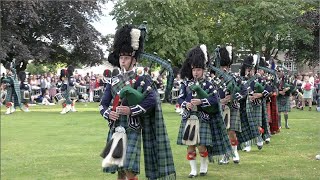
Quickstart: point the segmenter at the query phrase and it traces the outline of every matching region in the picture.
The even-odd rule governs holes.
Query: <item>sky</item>
[[[112,20],[113,17],[109,15],[113,8],[113,3],[109,1],[107,4],[103,5],[103,14],[105,15],[100,17],[100,21],[92,23],[93,25],[102,35],[113,34],[115,33],[115,29],[117,25],[115,20]]]

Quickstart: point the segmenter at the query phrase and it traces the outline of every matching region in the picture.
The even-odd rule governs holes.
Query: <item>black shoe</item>
[[[305,108],[303,107],[300,109],[303,110]]]
[[[188,178],[194,178],[198,175],[195,175],[189,174]]]
[[[257,146],[260,151],[263,147],[264,146],[258,146],[257,144]]]
[[[200,173],[200,176],[206,176],[207,174],[207,172],[203,173]]]
[[[290,129],[290,127],[288,126],[286,126],[286,129]]]
[[[313,108],[309,107],[309,111],[313,110],[311,109]]]

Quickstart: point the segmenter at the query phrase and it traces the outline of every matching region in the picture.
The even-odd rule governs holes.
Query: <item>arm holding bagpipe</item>
[[[207,113],[210,114],[214,114],[218,112],[219,110],[218,106],[220,101],[220,99],[217,95],[216,92],[217,92],[213,87],[211,83],[207,82],[206,85],[206,90],[202,89],[198,84],[192,84],[188,87],[194,92],[196,92],[196,98],[195,98],[191,100],[191,104],[196,105],[200,105],[203,110]]]
[[[188,95],[186,87],[187,87],[187,82],[183,81],[185,82],[182,82],[180,86],[179,95],[178,102],[180,106],[182,109],[189,110],[189,108],[190,110],[189,105],[187,109],[187,104],[190,103],[190,98],[191,100],[190,96],[187,100],[187,95]]]
[[[149,75],[145,75],[141,77],[140,77],[135,84],[138,87],[134,88],[130,86],[126,86],[125,89],[121,90],[120,95],[121,100],[122,98],[126,99],[129,109],[130,107],[130,112],[129,114],[125,114],[123,115],[128,115],[130,114],[132,117],[141,115],[145,113],[149,110],[154,108],[157,102],[156,101],[156,89],[154,83]]]
[[[111,92],[111,83],[107,83],[106,88],[104,92],[104,94],[100,102],[99,109],[100,113],[108,122],[109,127],[111,127],[114,121],[119,118],[119,116],[115,111],[115,107],[113,108],[109,107],[112,99],[113,98]],[[113,101],[117,101],[116,99]]]

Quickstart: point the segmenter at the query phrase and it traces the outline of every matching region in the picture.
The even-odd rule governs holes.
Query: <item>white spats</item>
[[[193,177],[197,176],[197,164],[196,160],[189,160],[189,162],[191,167],[191,171],[189,175],[189,178],[193,178]]]
[[[238,162],[239,164],[240,158],[239,154],[237,150],[237,146],[232,146],[233,151],[235,156],[233,158],[233,162],[237,164]]]
[[[203,176],[207,174],[208,168],[208,157],[200,157],[200,171],[199,171],[201,176]]]
[[[10,107],[8,108],[7,109],[5,114],[8,115],[11,113],[11,108]]]
[[[130,33],[131,37],[131,46],[133,49],[134,50],[138,50],[139,46],[139,40],[141,32],[139,29],[133,28],[132,28]]]
[[[248,152],[252,151],[251,150],[251,147],[250,142],[245,142],[245,149],[244,147],[243,151]]]

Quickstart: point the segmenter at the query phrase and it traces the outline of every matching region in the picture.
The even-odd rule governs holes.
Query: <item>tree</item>
[[[302,38],[305,43],[312,43],[312,30],[301,27],[296,23],[296,19],[302,15],[309,3],[307,1],[293,0],[289,1],[277,0],[254,0],[223,1],[165,0],[161,1],[155,0],[138,0],[134,1],[128,0],[120,0],[115,3],[115,8],[111,13],[117,21],[118,25],[122,25],[126,23],[139,24],[144,20],[148,21],[149,28],[148,37],[146,44],[146,50],[150,52],[156,51],[158,55],[164,58],[170,58],[175,66],[184,60],[186,51],[195,45],[202,43],[206,44],[211,53],[218,44],[232,43],[232,45],[238,49],[242,47],[246,49],[250,49],[253,54],[265,47],[264,55],[268,60],[272,48],[285,49],[289,49],[290,45],[290,41],[294,42]]]
[[[320,59],[319,54],[319,25],[320,11],[319,7],[315,5],[316,6],[311,6],[308,11],[304,12],[297,20],[297,24],[303,28],[310,30],[312,33],[312,40],[299,39],[294,42],[295,53],[294,54],[295,57],[299,63],[308,63],[308,65],[314,67],[318,65]]]
[[[145,51],[150,52],[157,52],[159,56],[165,59],[171,59],[174,65],[178,65],[184,60],[186,51],[199,42],[198,31],[196,30],[193,15],[187,1],[185,0],[178,1],[174,0],[158,1],[160,0],[138,0],[134,1],[130,0],[117,1],[114,7],[114,9],[111,13],[115,18],[119,26],[129,23],[139,25],[144,21],[148,21],[148,31]]]
[[[97,63],[101,63],[104,55],[101,49],[98,45],[101,39],[101,34],[90,24],[93,20],[97,20],[99,15],[101,15],[101,4],[106,0],[86,1],[48,1],[27,0],[23,1],[1,1],[1,37],[0,58],[2,63],[11,62],[14,58],[16,62],[16,67],[18,71],[26,69],[29,60],[33,60],[35,64],[47,63],[52,64],[59,62],[63,62],[69,65],[81,64],[86,65],[93,65]]]

